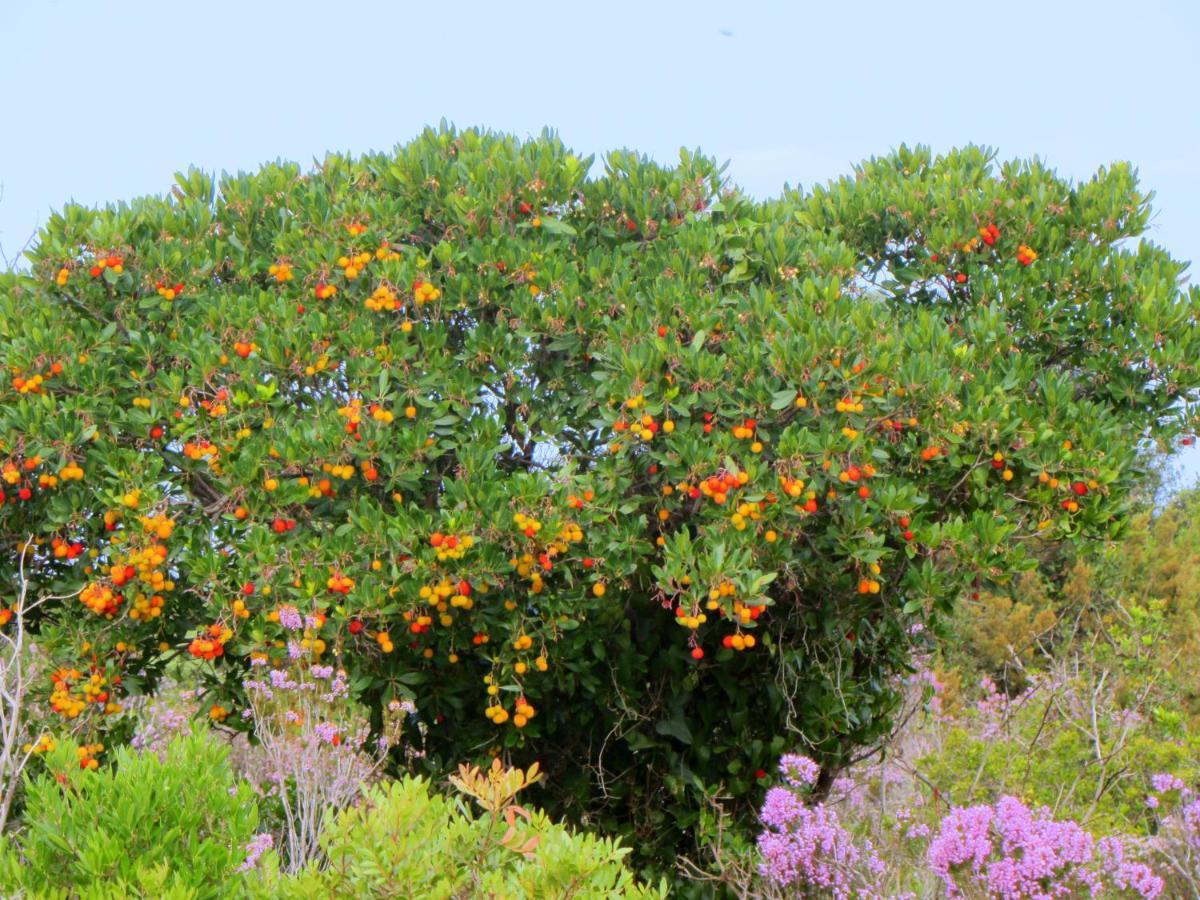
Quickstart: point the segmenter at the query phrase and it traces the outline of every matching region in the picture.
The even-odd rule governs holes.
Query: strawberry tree
[[[397,695],[416,699],[429,768],[441,773],[491,752],[546,771],[541,803],[632,839],[644,865],[664,864],[703,841],[714,801],[736,822],[752,823],[763,773],[797,745],[823,765],[818,795],[841,765],[887,738],[897,707],[896,679],[937,634],[954,602],[1029,567],[1047,542],[1115,536],[1147,453],[1195,432],[1200,291],[1182,286],[1183,264],[1138,238],[1149,220],[1148,201],[1125,164],[1073,185],[1036,162],[1004,163],[975,147],[941,156],[905,148],[826,186],[757,203],[726,184],[713,161],[687,152],[671,167],[625,152],[607,155],[601,175],[549,133],[533,140],[440,128],[388,153],[328,157],[311,172],[286,163],[216,180],[198,171],[178,175],[169,195],[97,210],[68,206],[45,225],[25,271],[0,280],[0,579],[15,587],[21,546],[33,590],[69,598],[40,608],[29,626],[54,664],[42,686],[46,717],[88,737],[120,740],[128,695],[147,691],[171,659],[192,657],[223,727],[239,727],[241,677],[251,660],[313,659],[347,669],[355,696],[378,712]]]

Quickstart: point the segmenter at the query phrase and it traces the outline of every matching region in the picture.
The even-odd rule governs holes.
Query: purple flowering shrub
[[[991,805],[953,808],[943,820],[927,847],[928,868],[941,879],[949,896],[982,896],[1014,900],[1046,900],[1067,896],[1125,896],[1156,898],[1163,894],[1164,881],[1146,865],[1130,857],[1127,843],[1118,837],[1095,838],[1093,834],[1074,821],[1055,821],[1049,809],[1032,810],[1017,798],[1008,796]]]
[[[994,803],[952,808],[933,825],[919,820],[909,807],[898,812],[890,829],[878,829],[889,843],[883,847],[869,836],[873,822],[879,823],[878,809],[856,801],[853,787],[837,802],[812,802],[811,792],[819,770],[813,761],[803,756],[785,756],[779,765],[784,784],[769,789],[760,814],[764,828],[758,839],[760,873],[769,887],[786,896],[810,896],[884,898],[927,896],[942,891],[946,896],[1006,900],[1043,900],[1071,896],[1156,898],[1164,895],[1166,880],[1141,858],[1152,848],[1114,835],[1098,838],[1077,822],[1056,820],[1048,809],[1032,809],[1016,797],[1004,796]]]
[[[243,681],[248,705],[241,715],[252,722],[253,741],[241,744],[234,760],[241,773],[263,797],[274,800],[277,814],[276,842],[288,872],[295,872],[321,857],[319,838],[325,818],[355,803],[367,787],[378,779],[391,749],[398,745],[404,716],[416,713],[411,701],[393,701],[386,707],[383,731],[372,737],[366,713],[350,698],[346,671],[318,663],[296,640],[288,642],[287,659],[271,663],[264,655],[252,658],[250,675]],[[306,624],[297,611],[284,607],[279,620],[290,631],[300,631]],[[252,864],[253,848],[248,848],[248,862]]]
[[[263,855],[274,848],[274,839],[272,834],[268,832],[258,832],[245,845],[246,856],[244,861],[234,870],[239,873],[248,872],[256,869]]]
[[[160,759],[165,758],[167,748],[175,737],[189,732],[199,709],[197,698],[199,691],[195,689],[172,689],[168,686],[153,697],[138,698],[139,702],[132,704],[137,723],[130,744],[133,749],[157,755]]]
[[[1151,778],[1151,790],[1146,799],[1147,808],[1152,811],[1156,832],[1150,843],[1172,888],[1172,896],[1200,896],[1200,793],[1189,787],[1182,779],[1167,773],[1158,773]]]
[[[774,787],[768,791],[760,816],[765,828],[757,840],[763,859],[761,871],[768,881],[782,888],[794,888],[800,894],[826,893],[837,899],[864,896],[876,896],[884,866],[869,839],[858,840],[842,824],[836,809],[823,803],[809,805],[805,799],[817,780],[819,766],[806,756],[783,756],[779,768],[787,786]]]
[[[1161,617],[1154,610],[1133,608],[1111,618],[1106,640],[1084,651],[1066,653],[1023,672],[1021,691],[1007,695],[989,676],[978,679],[977,702],[962,702],[954,716],[927,719],[902,736],[890,755],[903,761],[909,778],[919,777],[951,804],[967,806],[1009,795],[1020,797],[1034,807],[1051,806],[1059,819],[1074,819],[1096,834],[1126,834],[1140,838],[1154,834],[1154,822],[1145,805],[1146,780],[1155,772],[1170,772],[1190,783],[1200,780],[1200,732],[1181,715],[1182,700],[1173,672],[1163,668],[1150,653],[1161,639]]]

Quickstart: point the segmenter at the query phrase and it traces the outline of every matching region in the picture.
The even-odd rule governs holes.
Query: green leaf
[[[794,404],[797,394],[796,390],[788,389],[789,390],[778,391],[773,394],[770,408],[777,411],[790,407]]]
[[[687,745],[692,744],[692,734],[686,722],[682,717],[678,716],[657,722],[655,726],[656,733],[672,737]]]
[[[550,217],[541,217],[541,229],[550,234],[574,237],[578,234],[576,229],[570,225],[558,219]]]

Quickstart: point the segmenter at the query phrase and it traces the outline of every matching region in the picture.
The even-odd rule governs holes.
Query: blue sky
[[[847,172],[854,162],[904,143],[925,143],[941,150],[967,141],[997,147],[1004,157],[1038,155],[1065,175],[1080,179],[1116,158],[1132,160],[1158,201],[1150,238],[1200,265],[1200,2],[1017,2],[705,2],[510,3],[236,2],[85,2],[81,0],[0,0],[0,99],[6,128],[0,140],[0,244],[11,257],[52,209],[69,200],[95,204],[168,189],[173,172],[193,164],[209,170],[249,169],[278,157],[307,162],[329,150],[387,149],[441,119],[526,134],[551,126],[576,150],[593,153],[627,145],[667,162],[685,145],[730,162],[730,176],[755,196],[773,195],[783,183],[810,185]],[[1181,461],[1188,480],[1200,473],[1199,449]]]

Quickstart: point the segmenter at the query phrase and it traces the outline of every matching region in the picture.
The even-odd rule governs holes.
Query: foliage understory
[[[925,658],[907,681],[909,719],[882,754],[843,771],[827,798],[812,798],[817,765],[805,757],[786,757],[761,809],[765,827],[755,848],[727,846],[715,871],[691,871],[730,894],[764,896],[990,897],[1027,898],[1073,895],[1108,897],[1180,897],[1200,894],[1200,707],[1195,686],[1200,675],[1195,648],[1200,556],[1200,492],[1177,494],[1164,509],[1137,514],[1125,541],[1088,548],[1085,555],[1046,561],[1045,570],[1064,573],[1057,582],[1034,574],[1022,579],[1011,594],[983,596],[959,610],[953,637],[936,657]]]
[[[823,798],[812,797],[820,766],[803,755],[784,756],[778,771],[761,772],[763,830],[755,843],[738,836],[720,815],[712,827],[727,840],[706,847],[712,858],[680,860],[674,893],[775,897],[1050,897],[1056,890],[1101,897],[1186,897],[1200,890],[1200,709],[1195,690],[1196,573],[1200,571],[1200,493],[1180,494],[1162,511],[1137,515],[1128,538],[1055,563],[1068,575],[1060,583],[1028,575],[1010,595],[983,596],[960,611],[953,640],[905,679],[905,724],[883,754],[846,769]],[[310,728],[272,746],[269,736],[303,709],[311,717],[322,702],[345,703],[335,673],[301,664],[259,678],[272,693],[250,707],[259,742],[213,722],[194,688],[170,688],[138,709],[135,739],[100,766],[80,765],[90,752],[67,741],[46,749],[25,793],[20,823],[0,857],[0,885],[35,896],[142,897],[271,896],[652,896],[667,890],[636,881],[619,844],[566,829],[515,803],[518,791],[539,789],[539,772],[462,770],[449,786],[376,775],[374,747],[322,741]],[[310,849],[295,841],[285,798],[315,797],[318,839]]]

